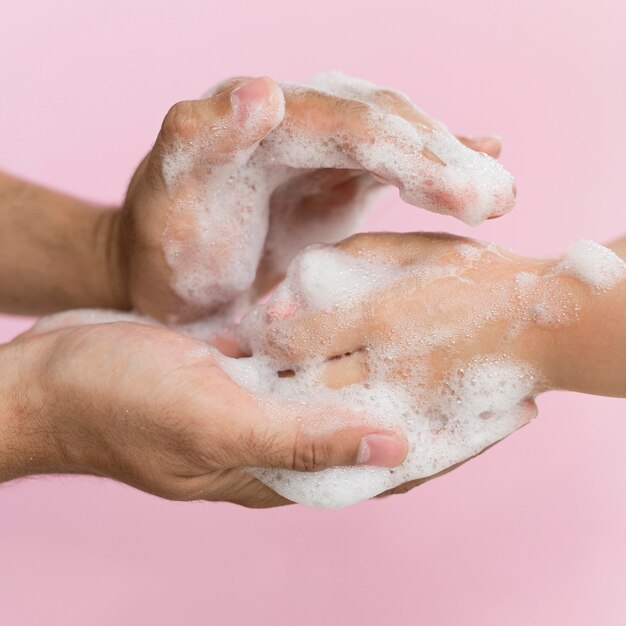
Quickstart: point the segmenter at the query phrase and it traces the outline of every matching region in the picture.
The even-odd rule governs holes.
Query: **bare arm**
[[[92,307],[125,309],[130,306],[122,290],[121,267],[118,251],[112,244],[117,226],[117,213],[19,179],[0,172],[0,310],[16,314],[29,314],[38,315],[69,308]]]

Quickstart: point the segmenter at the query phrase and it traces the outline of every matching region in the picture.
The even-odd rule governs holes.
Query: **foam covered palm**
[[[296,251],[312,242],[335,242],[354,232],[368,194],[382,182],[397,186],[406,202],[475,223],[506,213],[514,204],[513,178],[492,158],[467,147],[398,93],[335,73],[318,77],[308,85],[278,85],[269,79],[234,79],[216,87],[205,100],[177,103],[167,115],[156,143],[132,179],[122,216],[120,234],[127,266],[129,299],[135,309],[165,321],[190,321],[214,315],[216,325],[224,324],[241,302],[248,302],[278,282]],[[461,140],[468,146],[497,155],[499,142],[488,140]]]

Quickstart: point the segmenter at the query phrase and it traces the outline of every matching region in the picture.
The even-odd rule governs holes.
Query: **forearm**
[[[554,383],[556,387],[585,393],[609,396],[626,397],[626,279],[623,279],[607,291],[595,292],[586,286],[572,286],[571,282],[566,288],[575,290],[579,305],[577,319],[571,324],[564,325],[556,330],[556,357],[557,364],[554,368]],[[607,246],[626,261],[626,237]]]
[[[46,425],[46,403],[37,399],[40,395],[37,390],[38,371],[32,357],[32,347],[27,343],[12,342],[0,346],[0,483],[33,473],[45,473],[53,471],[54,429]],[[28,383],[27,377],[33,384]]]
[[[90,307],[99,308],[128,308],[128,298],[123,289],[123,263],[119,253],[117,213],[39,186],[0,173],[0,310],[16,314],[43,314],[70,308]]]

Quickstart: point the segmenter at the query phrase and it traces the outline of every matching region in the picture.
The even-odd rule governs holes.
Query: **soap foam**
[[[608,290],[626,277],[626,263],[613,251],[593,241],[579,240],[572,244],[557,267],[555,272],[573,276],[599,291]]]
[[[384,429],[394,425],[403,429],[409,442],[409,455],[400,466],[393,468],[361,467],[335,467],[313,473],[261,468],[249,469],[251,474],[288,499],[311,506],[330,508],[340,508],[372,497],[412,480],[432,476],[471,457],[530,421],[535,414],[524,403],[533,392],[535,381],[532,371],[522,364],[502,358],[475,360],[466,367],[463,375],[456,374],[431,392],[429,402],[420,402],[410,390],[387,382],[355,385],[330,392],[322,387],[296,377],[278,379],[260,356],[234,362],[224,368],[234,380],[255,394],[271,393],[292,401],[312,395],[334,407],[343,406],[366,415],[379,416],[378,422]],[[398,420],[381,419],[381,416],[398,416]]]
[[[36,334],[40,334],[68,327],[98,324],[103,324],[121,322],[131,322],[152,325],[160,325],[158,322],[146,316],[131,312],[126,313],[115,310],[89,309],[77,309],[61,312],[43,317],[37,321],[29,331]]]

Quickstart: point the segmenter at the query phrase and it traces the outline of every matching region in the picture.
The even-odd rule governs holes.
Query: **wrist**
[[[122,225],[122,210],[117,208],[110,210],[101,210],[94,216],[92,228],[97,255],[96,261],[100,272],[100,281],[103,294],[102,300],[110,304],[107,308],[121,310],[130,310],[131,306],[128,284],[127,257]]]
[[[49,422],[48,404],[42,392],[34,346],[28,341],[16,340],[8,344],[0,345],[0,482],[32,474],[56,471],[56,467],[61,464],[58,458],[59,447],[57,440],[59,434]]]
[[[626,319],[623,312],[626,301],[626,280],[605,290],[598,289],[575,276],[554,270],[547,280],[549,286],[546,297],[561,303],[561,315],[549,326],[549,338],[546,342],[549,388],[609,396],[626,396],[626,373],[623,348],[626,344]],[[553,268],[560,264],[558,260],[553,262]]]

